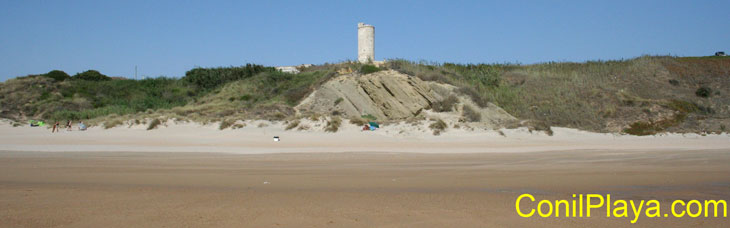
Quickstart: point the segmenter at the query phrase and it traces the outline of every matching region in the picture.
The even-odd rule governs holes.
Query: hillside
[[[645,56],[622,61],[591,61],[583,63],[548,63],[528,65],[510,64],[436,64],[418,63],[402,60],[390,60],[381,68],[355,63],[324,64],[304,68],[297,74],[278,72],[272,68],[255,65],[223,68],[197,68],[187,72],[185,77],[130,80],[109,78],[97,72],[76,74],[72,77],[58,72],[14,78],[0,84],[0,117],[23,122],[29,119],[41,119],[49,121],[72,119],[112,127],[123,123],[144,124],[154,119],[169,118],[207,123],[216,121],[229,126],[237,120],[264,119],[279,121],[293,121],[300,118],[347,119],[376,119],[381,122],[445,120],[445,127],[456,127],[457,123],[490,129],[523,125],[537,129],[547,129],[551,126],[567,127],[598,132],[608,132],[644,135],[666,132],[692,132],[705,133],[726,132],[730,123],[730,57],[657,57]]]

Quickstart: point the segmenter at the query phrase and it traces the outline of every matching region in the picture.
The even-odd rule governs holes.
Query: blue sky
[[[516,62],[526,64],[550,61],[577,61],[631,58],[645,54],[688,56],[710,55],[717,51],[730,52],[730,1],[640,1],[359,1],[70,1],[0,0],[0,80],[58,69],[72,74],[94,68],[107,75],[134,77],[134,66],[138,66],[140,76],[181,76],[192,67],[235,66],[251,63],[275,66],[309,63],[316,64],[356,59],[356,23],[364,22],[375,26],[375,59],[399,58],[439,62],[482,63]]]

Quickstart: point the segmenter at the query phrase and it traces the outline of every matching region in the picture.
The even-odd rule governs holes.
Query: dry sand
[[[188,123],[176,124],[171,119],[166,126],[148,132],[145,125],[124,126],[105,130],[100,127],[93,127],[86,131],[64,131],[53,133],[47,128],[13,127],[7,124],[0,124],[0,151],[85,152],[209,152],[245,154],[278,153],[366,152],[462,153],[559,151],[572,150],[659,150],[668,149],[677,150],[730,149],[730,134],[701,136],[694,134],[672,134],[660,136],[636,136],[593,133],[564,128],[553,128],[554,136],[548,136],[541,132],[530,133],[524,128],[500,130],[506,135],[502,136],[496,131],[456,129],[450,128],[439,136],[434,136],[428,127],[429,122],[413,125],[404,123],[385,126],[377,131],[360,131],[361,127],[350,124],[345,120],[337,133],[326,133],[321,130],[326,125],[325,121],[301,123],[311,127],[312,131],[283,130],[287,126],[283,122],[273,123],[266,121],[246,121],[246,128],[218,130],[218,123],[206,125]],[[283,139],[279,142],[273,142],[273,136],[278,136]]]
[[[335,134],[304,132],[285,132],[276,126],[219,131],[213,126],[179,125],[147,132],[139,127],[104,130],[95,128],[85,132],[72,131],[52,134],[47,129],[0,126],[0,182],[0,227],[409,227],[621,227],[630,225],[630,218],[607,218],[603,216],[588,218],[520,218],[514,208],[516,196],[528,192],[541,199],[569,199],[573,193],[610,193],[615,199],[660,199],[665,213],[673,199],[730,199],[730,139],[727,135],[639,137],[585,133],[569,129],[557,129],[553,137],[516,130],[505,130],[506,138],[494,132],[460,132],[454,129],[442,136],[393,134],[384,129],[378,132],[361,132],[351,129]],[[641,227],[727,227],[728,218],[652,218],[640,217],[637,224]],[[284,140],[276,143],[270,138],[277,134]]]

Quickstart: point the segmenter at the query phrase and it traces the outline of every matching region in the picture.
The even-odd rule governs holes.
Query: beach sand
[[[106,130],[97,129],[52,134],[42,128],[0,126],[0,227],[621,227],[630,226],[632,218],[606,218],[604,209],[595,210],[592,218],[518,217],[514,202],[520,194],[530,193],[540,200],[571,199],[572,194],[611,194],[613,199],[658,200],[662,203],[662,214],[669,212],[672,199],[730,200],[730,140],[727,135],[642,137],[590,134],[558,128],[554,137],[508,130],[505,138],[493,132],[447,134],[438,137],[425,135],[401,137],[371,132],[344,131],[337,134],[290,132],[259,128],[221,131],[205,126],[175,126],[152,131],[130,128]],[[641,227],[727,227],[728,218],[648,218],[642,215],[635,224]],[[282,135],[282,142],[274,143],[271,134]]]

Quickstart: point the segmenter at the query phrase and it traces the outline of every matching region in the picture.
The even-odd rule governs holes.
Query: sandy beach
[[[151,131],[138,128],[93,129],[52,134],[46,129],[1,125],[0,130],[0,227],[621,227],[630,226],[632,218],[607,218],[603,209],[595,210],[599,216],[588,218],[521,218],[515,211],[515,200],[520,194],[529,193],[540,199],[569,199],[572,194],[610,194],[616,198],[661,201],[663,213],[668,211],[672,200],[730,200],[730,138],[726,135],[673,135],[642,137],[588,133],[569,129],[555,129],[555,136],[527,132],[523,129],[503,130],[506,137],[494,132],[448,132],[440,137],[427,134],[393,135],[385,131],[367,132],[345,129],[337,134],[278,130],[278,126],[220,131],[213,126],[175,125]],[[729,218],[652,218],[640,217],[635,225],[643,227],[726,227]],[[279,135],[283,141],[273,142],[273,135]]]

